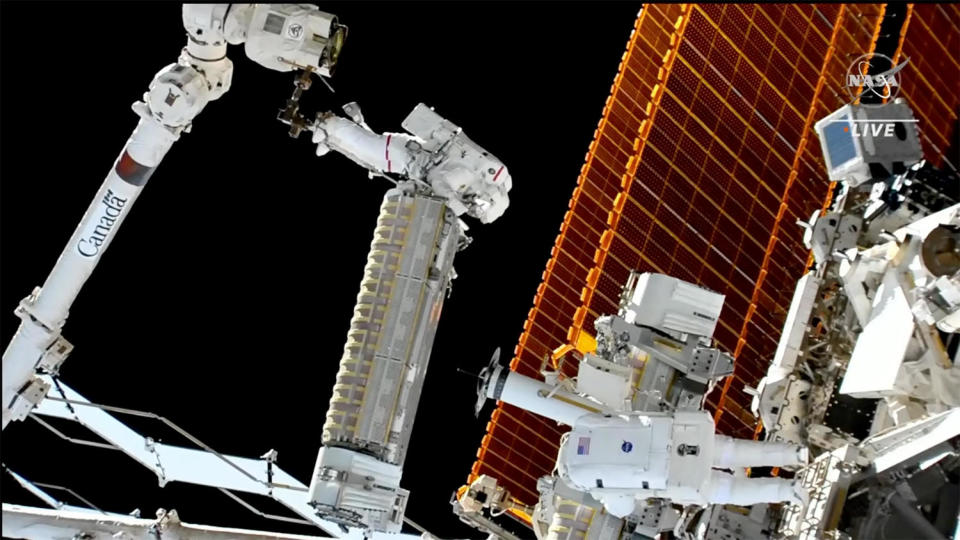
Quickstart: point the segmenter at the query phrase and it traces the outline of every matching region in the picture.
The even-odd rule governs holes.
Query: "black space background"
[[[167,417],[221,452],[255,457],[275,447],[282,468],[307,484],[382,195],[388,186],[337,155],[316,158],[306,136],[293,141],[274,116],[291,92],[293,75],[268,71],[244,57],[242,47],[230,46],[235,69],[232,90],[205,109],[159,167],[74,305],[63,335],[77,347],[62,369],[62,379],[94,402],[151,411]],[[336,109],[357,100],[373,130],[400,131],[400,122],[420,100],[434,107],[507,165],[515,181],[509,211],[491,226],[470,222],[474,243],[455,260],[459,276],[444,311],[401,484],[412,491],[407,515],[441,537],[482,537],[453,518],[447,501],[466,478],[490,411],[473,418],[474,382],[455,371],[459,367],[477,372],[498,345],[508,359],[521,330],[640,5],[636,3],[422,3],[324,2],[320,8],[338,15],[351,29],[330,94],[317,82],[305,98],[305,111]],[[0,8],[0,187],[0,321],[4,348],[20,322],[12,313],[18,301],[44,280],[138,120],[130,109],[158,70],[175,60],[185,41],[179,4],[3,2]],[[149,518],[158,507],[175,508],[187,522],[309,533],[310,529],[259,519],[214,489],[173,483],[161,490],[154,475],[121,453],[70,445],[28,419],[3,431],[2,462],[34,481],[65,484],[107,511],[128,512],[138,507]],[[43,506],[3,474],[3,502]],[[135,428],[176,445],[182,441],[157,423],[125,418]],[[282,511],[268,499],[246,496],[265,510]]]

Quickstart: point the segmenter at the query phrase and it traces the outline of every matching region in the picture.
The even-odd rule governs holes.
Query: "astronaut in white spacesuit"
[[[571,486],[589,493],[604,504],[608,512],[619,517],[627,516],[634,510],[637,499],[663,498],[682,505],[732,504],[741,505],[784,502],[803,504],[807,498],[803,489],[792,480],[780,478],[748,478],[740,471],[748,467],[788,467],[805,465],[808,460],[808,449],[790,444],[742,440],[716,434],[712,416],[704,411],[678,411],[664,413],[592,414],[581,417],[562,442],[558,458],[558,474]]]

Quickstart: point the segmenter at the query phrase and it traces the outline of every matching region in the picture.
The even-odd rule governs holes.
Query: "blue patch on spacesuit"
[[[628,453],[632,451],[633,446],[631,442],[625,440],[621,446],[621,448],[624,453]]]
[[[577,453],[579,455],[589,455],[590,443],[590,437],[580,437],[578,442]]]

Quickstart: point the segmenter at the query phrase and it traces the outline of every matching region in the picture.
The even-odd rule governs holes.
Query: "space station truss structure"
[[[510,365],[517,372],[537,378],[544,359],[567,345],[586,353],[594,348],[594,319],[616,313],[622,288],[631,271],[663,273],[716,290],[727,298],[715,334],[718,346],[736,357],[735,372],[706,399],[721,433],[749,439],[761,432],[744,387],[756,387],[775,353],[796,282],[812,262],[798,223],[826,206],[833,186],[827,181],[813,123],[849,101],[843,85],[848,68],[859,56],[875,50],[886,8],[883,4],[747,5],[649,4],[639,13],[597,128]],[[957,81],[943,81],[944,73],[960,73],[956,56],[939,49],[960,44],[958,6],[909,5],[895,57],[910,56],[901,93],[917,111],[926,151],[931,158],[949,147],[960,93]],[[538,498],[536,481],[553,470],[563,426],[507,404],[497,403],[467,482],[483,474],[494,476],[520,503],[535,504]],[[936,98],[914,106],[915,99],[943,86]],[[571,376],[578,363],[565,362],[562,367]]]

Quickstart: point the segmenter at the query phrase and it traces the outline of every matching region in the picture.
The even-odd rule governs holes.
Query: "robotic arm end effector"
[[[201,60],[213,60],[223,55],[227,43],[236,45],[244,43],[247,57],[263,66],[276,71],[287,72],[302,68],[327,77],[332,74],[347,35],[347,27],[339,23],[337,16],[319,10],[316,5],[308,4],[183,4],[183,23],[189,37],[191,54]]]
[[[339,23],[338,18],[334,15],[320,11],[317,6],[309,4],[252,4],[245,8],[244,18],[249,21],[246,31],[245,52],[249,58],[269,69],[284,72],[300,69],[306,69],[323,76],[331,77],[347,35],[347,27]]]
[[[329,77],[336,64],[348,30],[335,16],[321,11],[312,4],[183,4],[182,21],[187,34],[187,44],[177,62],[166,67],[156,75],[144,100],[155,120],[173,130],[188,130],[192,120],[208,102],[216,100],[229,90],[232,80],[233,65],[227,56],[227,44],[245,44],[246,55],[258,64],[276,71],[287,72],[299,69],[304,71],[308,81],[310,72]]]

